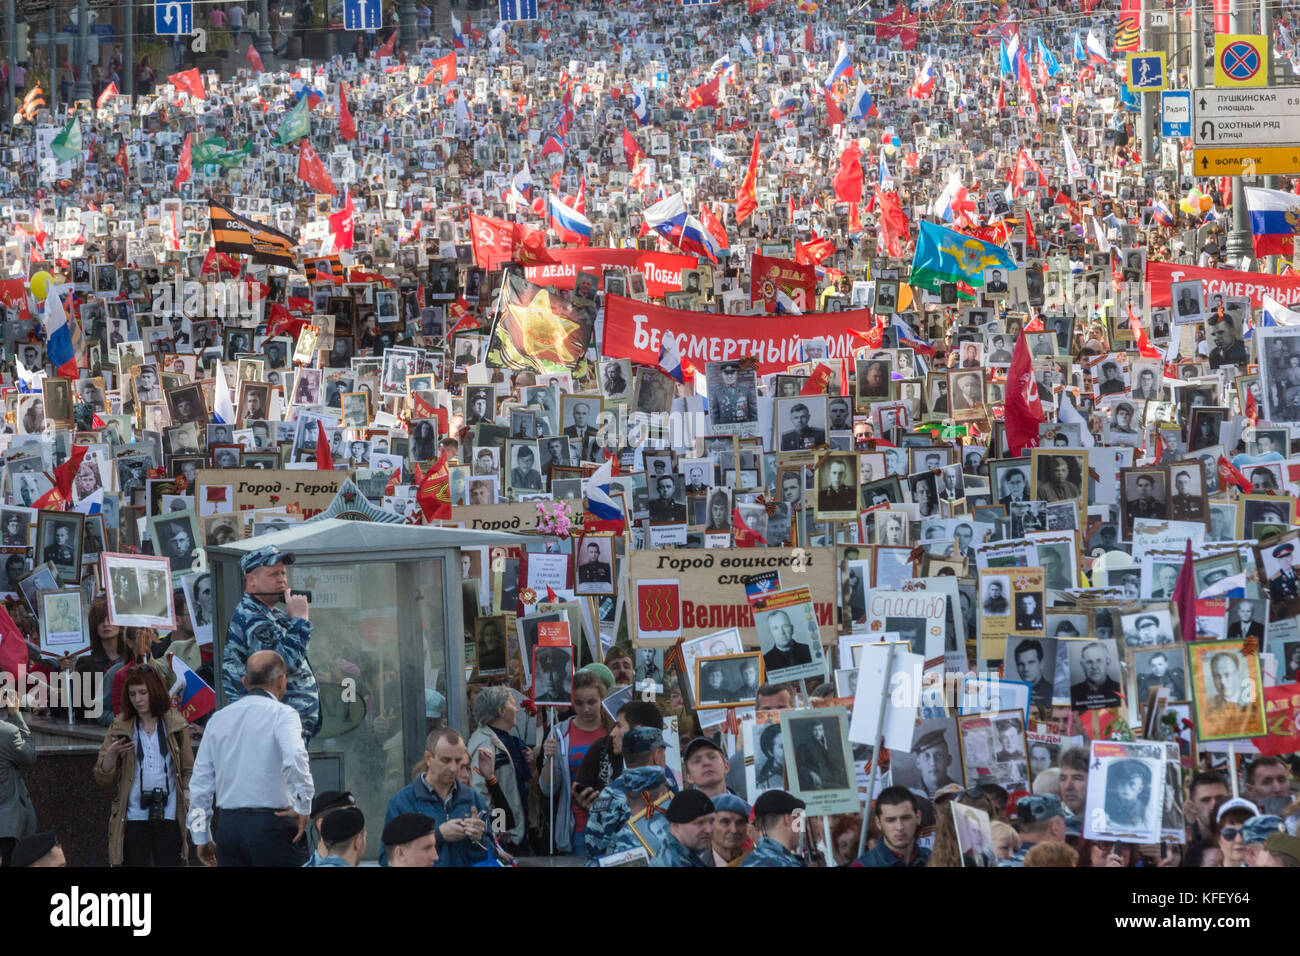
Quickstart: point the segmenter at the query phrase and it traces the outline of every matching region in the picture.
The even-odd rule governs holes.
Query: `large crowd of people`
[[[553,857],[594,866],[1300,866],[1294,710],[1300,706],[1300,459],[1290,448],[1300,406],[1300,280],[1292,268],[1300,189],[1293,176],[1238,183],[1194,169],[1191,139],[1142,129],[1143,93],[1127,83],[1138,7],[1126,1],[829,5],[790,0],[619,6],[555,0],[523,22],[454,10],[444,31],[421,6],[418,45],[402,50],[392,21],[324,62],[259,54],[242,6],[206,4],[223,65],[201,69],[178,42],[171,65],[110,57],[87,102],[55,89],[21,56],[0,134],[0,312],[4,333],[0,617],[0,856],[5,866],[64,865],[58,834],[43,824],[58,788],[29,791],[23,777],[59,721],[105,728],[92,777],[112,798],[106,861],[125,866],[509,866]],[[377,768],[401,751],[399,722],[380,705],[345,726],[329,719],[339,679],[398,684],[399,676],[311,655],[323,625],[294,581],[286,533],[324,509],[319,500],[237,501],[222,471],[343,472],[380,521],[523,531],[519,546],[462,546],[464,676],[425,672],[424,759],[388,792],[382,821],[352,791],[315,785],[312,743],[354,732]],[[1215,83],[1213,9],[1162,31],[1170,90]],[[242,599],[221,611],[206,550],[267,535],[239,559]],[[1272,3],[1265,49],[1278,77],[1294,72],[1296,8]],[[57,695],[80,677],[91,692],[74,706]]]

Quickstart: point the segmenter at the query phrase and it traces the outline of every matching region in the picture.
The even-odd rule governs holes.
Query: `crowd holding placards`
[[[548,3],[533,22],[462,22],[404,52],[383,29],[367,55],[265,64],[238,26],[221,72],[182,67],[129,98],[111,87],[67,109],[27,71],[0,143],[4,405],[0,672],[41,674],[41,692],[6,701],[16,741],[0,751],[0,773],[35,759],[23,713],[63,715],[48,696],[67,674],[95,675],[104,741],[93,773],[114,795],[110,863],[228,865],[491,865],[561,852],[601,866],[1300,865],[1293,783],[1300,699],[1300,459],[1289,446],[1300,406],[1300,283],[1291,267],[1295,182],[1247,189],[1251,236],[1233,236],[1232,180],[1193,176],[1189,140],[1162,137],[1143,163],[1137,94],[1126,85],[1132,2],[837,6],[756,0],[714,5]],[[446,679],[428,687],[426,760],[391,799],[381,831],[346,791],[317,792],[308,763],[328,691],[312,661],[309,601],[289,591],[282,535],[243,555],[243,601],[218,623],[207,548],[294,529],[339,496],[366,500],[375,521],[523,532],[525,545],[461,548],[467,726],[447,727]],[[62,859],[34,801],[18,779],[0,822],[5,865]],[[1295,8],[1274,10],[1273,59],[1291,69]],[[348,732],[373,735],[376,760],[400,730],[378,709]],[[1190,86],[1186,55],[1170,65],[1169,86]]]

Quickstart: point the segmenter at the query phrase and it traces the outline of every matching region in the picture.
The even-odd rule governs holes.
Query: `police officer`
[[[755,825],[761,837],[755,846],[742,863],[742,867],[801,867],[805,865],[803,859],[794,852],[799,846],[800,835],[795,825],[795,814],[803,810],[807,804],[783,790],[768,790],[759,796],[753,805]]]
[[[1058,796],[1047,794],[1036,794],[1019,798],[1016,804],[1016,815],[1020,825],[1022,844],[1010,857],[999,861],[999,867],[1023,867],[1026,855],[1033,846],[1041,842],[1064,842],[1067,832],[1067,812]]]
[[[303,866],[336,867],[356,867],[366,851],[366,835],[364,815],[358,807],[351,806],[339,809],[325,817],[319,828],[321,843],[326,847],[326,854],[318,860],[310,860]]]
[[[639,725],[628,730],[620,737],[625,771],[604,788],[591,806],[585,837],[589,866],[596,866],[600,857],[641,846],[640,842],[626,823],[634,814],[632,803],[640,809],[655,802],[670,786],[665,774],[666,756],[662,730]]]
[[[649,865],[653,867],[712,867],[711,849],[715,807],[711,799],[700,790],[688,789],[677,794],[667,808],[666,815],[669,822],[669,832]]]
[[[310,810],[311,825],[315,828],[318,837],[310,859],[305,863],[303,867],[315,867],[334,864],[326,864],[322,862],[328,854],[328,848],[323,836],[322,823],[333,811],[356,806],[355,798],[351,792],[330,790],[317,793],[312,800]]]
[[[245,577],[245,592],[230,621],[225,640],[222,667],[222,681],[227,704],[244,696],[243,678],[248,657],[258,650],[274,650],[285,659],[289,679],[283,701],[299,713],[305,738],[309,740],[320,730],[321,718],[318,685],[307,656],[312,631],[306,596],[289,594],[286,567],[294,563],[294,555],[269,545],[245,554],[239,561]],[[283,599],[288,609],[287,613],[274,606]]]

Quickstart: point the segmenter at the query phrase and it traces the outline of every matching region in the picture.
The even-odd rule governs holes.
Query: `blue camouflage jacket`
[[[585,832],[585,840],[589,866],[596,866],[600,857],[642,845],[626,825],[633,814],[626,796],[630,793],[637,795],[643,790],[652,790],[666,783],[672,788],[671,782],[666,779],[663,767],[647,766],[627,770],[603,789],[591,807]]]
[[[671,833],[666,834],[659,851],[650,862],[651,867],[711,867],[713,854],[709,853],[709,862],[705,862],[701,855],[690,850],[680,843]]]
[[[223,652],[221,680],[227,705],[248,694],[242,683],[249,655],[261,650],[274,650],[284,658],[287,671],[287,687],[282,702],[294,708],[298,712],[305,736],[310,739],[320,730],[321,718],[318,685],[307,656],[312,627],[308,620],[292,618],[286,611],[276,607],[268,607],[246,593],[237,606],[228,626]]]
[[[741,866],[746,867],[803,867],[805,863],[802,859],[768,836],[763,836],[747,856]]]

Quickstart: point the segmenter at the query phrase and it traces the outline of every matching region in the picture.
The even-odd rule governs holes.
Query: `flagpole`
[[[869,815],[871,810],[874,787],[878,774],[883,745],[884,723],[888,704],[893,662],[898,642],[890,641],[887,646],[887,654],[882,693],[877,715],[877,726],[871,758],[871,768],[863,807],[858,845],[858,858],[864,854],[869,825]]]
[[[78,35],[77,50],[74,62],[76,66],[76,78],[73,93],[74,102],[78,100],[89,100],[92,95],[92,89],[90,84],[87,57],[87,49],[89,26],[89,14],[87,0],[78,0]]]
[[[7,98],[3,119],[7,125],[12,123],[12,116],[15,110],[15,103],[16,91],[14,69],[18,62],[17,55],[17,35],[18,25],[16,19],[14,0],[5,0],[6,21],[8,25],[7,31],[7,60],[10,66],[7,72],[7,80],[6,84]]]

